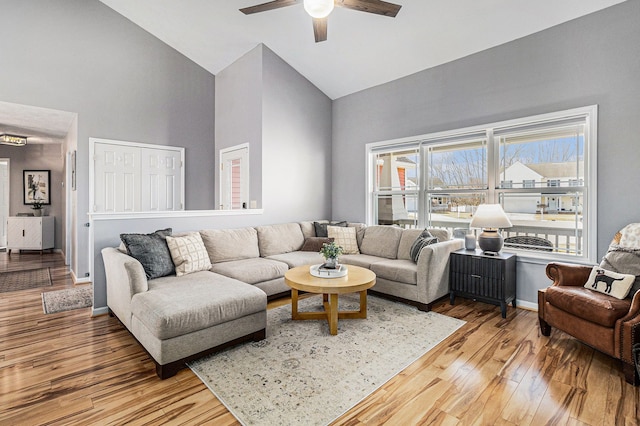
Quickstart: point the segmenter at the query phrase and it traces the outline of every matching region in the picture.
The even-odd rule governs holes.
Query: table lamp
[[[483,232],[478,237],[478,245],[486,254],[497,253],[502,249],[503,243],[503,238],[499,231],[500,228],[508,228],[513,226],[500,204],[481,204],[478,207],[469,225],[472,228],[482,228]]]

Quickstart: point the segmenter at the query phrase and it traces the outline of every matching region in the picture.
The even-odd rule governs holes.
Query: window
[[[368,150],[373,172],[369,174],[370,187],[369,222],[405,226],[438,226],[450,229],[467,228],[475,209],[481,203],[501,203],[514,226],[503,231],[504,237],[533,236],[549,241],[554,256],[596,260],[595,232],[589,233],[589,224],[596,223],[595,189],[596,131],[597,107],[593,106],[435,134],[398,141],[368,145]],[[533,254],[549,256],[548,248],[545,252],[525,246],[519,249]]]
[[[418,220],[418,176],[419,172],[418,153],[418,148],[401,149],[375,153],[373,157],[375,174],[374,187],[373,191],[376,199],[375,213],[378,224],[398,224],[404,226],[416,227]]]

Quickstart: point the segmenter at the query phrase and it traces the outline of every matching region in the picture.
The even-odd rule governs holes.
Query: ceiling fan
[[[316,43],[327,40],[327,22],[328,16],[335,6],[342,7],[358,11],[392,17],[396,16],[402,6],[384,1],[378,0],[303,0],[304,7],[307,12],[313,19],[313,26]],[[275,0],[264,3],[240,9],[244,14],[250,14],[272,10],[297,4],[298,0]]]

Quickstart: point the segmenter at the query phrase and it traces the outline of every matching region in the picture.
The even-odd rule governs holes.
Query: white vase
[[[337,258],[327,258],[324,266],[327,268],[332,269],[334,269],[338,267],[338,263]]]

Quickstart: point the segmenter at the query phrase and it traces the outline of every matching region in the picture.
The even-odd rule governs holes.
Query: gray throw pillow
[[[171,236],[172,231],[171,227],[163,230],[158,230],[150,234],[120,234],[120,238],[126,247],[128,254],[133,257],[141,263],[145,272],[147,279],[152,279],[172,274],[176,271],[173,262],[166,240],[166,236]]]
[[[324,223],[314,222],[314,227],[316,235],[316,237],[328,237],[327,228],[327,226],[332,226],[347,227],[347,222],[345,221],[342,221],[338,222]]]
[[[438,242],[438,238],[433,236],[426,228],[417,238],[412,245],[410,251],[410,256],[414,263],[417,263],[419,256],[420,252],[422,248],[428,245],[434,244]]]

